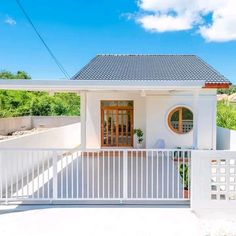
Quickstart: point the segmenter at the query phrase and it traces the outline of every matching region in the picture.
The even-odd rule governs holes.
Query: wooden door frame
[[[106,147],[110,148],[115,147],[113,148],[126,147],[133,148],[134,139],[133,135],[134,123],[134,107],[124,106],[102,106],[102,102],[105,101],[110,101],[108,102],[117,101],[130,101],[128,100],[101,100],[100,103],[100,112],[101,122],[100,126],[101,138],[101,147]],[[131,112],[131,145],[119,145],[118,142],[118,138],[119,138],[117,134],[119,133],[118,130],[119,128],[118,123],[117,121],[116,128],[116,141],[118,145],[118,146],[105,145],[104,142],[104,110],[126,110]],[[118,111],[116,115],[117,117],[115,118],[118,118]],[[118,119],[117,120],[118,122]]]

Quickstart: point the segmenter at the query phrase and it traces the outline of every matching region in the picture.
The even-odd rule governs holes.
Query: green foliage
[[[189,176],[188,172],[189,173],[188,169],[188,165],[186,164],[180,164],[179,171],[181,177],[184,183],[184,187],[186,191],[187,190],[189,189]]]
[[[80,116],[80,98],[78,95],[71,93],[57,93],[53,96],[51,96],[45,92],[32,92],[22,91],[0,90],[0,117],[7,117],[26,116],[30,115],[35,116],[39,116],[62,115],[75,115]]]
[[[5,117],[28,116],[28,115],[37,116],[63,115],[74,116],[72,115],[79,116],[80,114],[80,97],[73,93],[56,93],[52,96],[45,92],[36,92],[18,91],[4,90],[0,90],[0,117]],[[0,74],[0,79],[32,79],[27,73],[23,71],[19,71],[15,74],[8,71],[2,71]]]
[[[8,71],[1,71],[0,74],[0,79],[31,79],[31,78],[26,72],[22,71],[18,71],[16,72],[18,73],[14,74]]]
[[[232,85],[232,87],[231,85],[229,89],[218,89],[217,92],[219,94],[226,94],[230,95],[234,93],[236,93],[236,85]]]
[[[223,102],[218,102],[217,109],[217,126],[230,129],[236,130],[236,107],[235,107],[232,105],[227,105]]]
[[[136,135],[138,139],[138,143],[141,144],[143,140],[143,131],[140,129],[134,129],[133,133],[134,131],[134,135]]]

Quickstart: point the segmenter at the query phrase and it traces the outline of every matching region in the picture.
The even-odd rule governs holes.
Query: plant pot
[[[184,189],[184,198],[186,198],[186,199],[190,197],[190,191],[188,189]]]
[[[136,147],[138,148],[136,149],[142,149],[142,143],[137,143]]]

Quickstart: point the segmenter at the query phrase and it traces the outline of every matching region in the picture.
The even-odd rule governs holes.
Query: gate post
[[[128,151],[126,150],[124,150],[123,168],[123,200],[126,200],[128,196]]]
[[[58,184],[57,177],[57,155],[56,151],[53,151],[53,198],[54,200],[58,198],[58,186],[57,182]]]

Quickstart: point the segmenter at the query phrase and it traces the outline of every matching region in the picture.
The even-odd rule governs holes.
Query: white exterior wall
[[[81,143],[81,124],[79,123],[74,123],[76,124],[71,124],[69,125],[56,128],[52,128],[48,130],[41,131],[37,133],[28,134],[10,139],[5,139],[7,140],[0,141],[0,149],[3,148],[67,148],[65,149],[74,148],[78,147]]]
[[[217,149],[220,150],[236,150],[236,131],[220,127],[217,127]]]
[[[193,111],[194,109],[194,99],[193,92],[161,95],[155,92],[155,95],[148,94],[144,97],[141,96],[140,92],[126,92],[128,93],[120,92],[87,92],[86,99],[87,108],[86,109],[86,148],[101,148],[101,123],[100,104],[101,100],[134,100],[134,128],[141,128],[144,132],[144,146],[147,148],[157,148],[157,143],[158,139],[164,139],[166,148],[175,148],[179,146],[186,148],[191,148],[193,145],[193,131],[187,134],[179,135],[170,130],[167,120],[169,112],[174,108],[178,106],[185,106],[189,108]],[[216,127],[215,123],[216,107],[216,94],[215,90],[207,90],[205,89],[200,92],[197,103],[198,107],[198,149],[215,149],[216,143]]]

